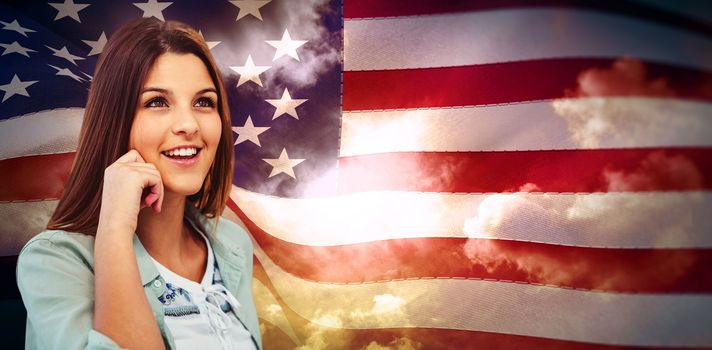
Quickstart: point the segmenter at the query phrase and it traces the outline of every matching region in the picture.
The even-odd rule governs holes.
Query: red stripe
[[[670,292],[693,293],[712,293],[712,249],[618,249],[574,247],[527,242],[457,238],[413,238],[324,247],[302,245],[283,241],[265,232],[256,225],[230,200],[228,205],[244,223],[267,255],[286,272],[307,280],[337,283],[357,283],[414,278],[436,278],[440,277],[502,280],[522,283],[551,285],[560,287],[621,292],[653,293]]]
[[[405,190],[431,192],[517,192],[524,184],[535,184],[536,188],[528,187],[532,191],[555,192],[608,192],[631,191],[708,190],[712,188],[712,150],[689,148],[655,149],[578,150],[558,151],[482,152],[467,152],[391,153],[339,158],[339,192],[344,193],[372,190]],[[74,156],[74,152],[68,153],[0,160],[0,182],[13,185],[0,187],[0,201],[31,200],[59,198],[69,173]],[[623,174],[623,179],[630,179],[629,184],[615,184],[611,178]]]
[[[349,344],[347,349],[364,349],[374,341],[384,346],[391,345],[390,349],[398,348],[398,339],[405,338],[409,340],[411,344],[421,344],[423,349],[480,349],[511,350],[530,349],[570,350],[659,349],[680,349],[671,347],[648,347],[609,345],[560,340],[509,334],[504,334],[480,331],[473,331],[450,329],[422,328],[403,328],[399,329],[362,329],[336,330],[324,338],[326,344]],[[404,345],[403,349],[411,349]]]
[[[75,152],[64,153],[22,157],[0,160],[0,183],[4,184],[0,189],[0,201],[18,201],[52,199],[60,197],[69,175],[74,158]]]
[[[593,8],[615,12],[622,11],[633,14],[638,14],[629,7],[623,7],[612,4],[604,4],[595,1],[577,0],[489,0],[465,1],[419,0],[410,0],[406,2],[375,0],[359,0],[355,1],[344,1],[344,18],[351,19],[385,17],[419,16],[450,13],[484,11],[488,10],[505,9],[532,8],[562,6],[570,7]]]
[[[664,64],[644,63],[633,60],[621,60],[613,69],[616,59],[549,59],[453,67],[371,71],[345,71],[343,75],[343,111],[483,105],[583,96],[626,96],[675,97],[708,101],[712,101],[712,90],[708,87],[712,78],[712,73]],[[605,82],[606,88],[583,92],[577,90],[577,79],[583,74],[594,75]]]
[[[532,2],[527,0],[511,1],[505,2],[500,0],[458,1],[416,0],[411,0],[406,3],[394,1],[370,0],[360,0],[356,1],[345,1],[343,9],[344,13],[344,17],[349,19],[360,18],[388,17],[424,15],[475,11],[499,8],[518,7],[531,6]],[[538,1],[532,6],[540,6],[544,1]]]
[[[418,0],[410,0],[406,2],[398,1],[368,0],[359,0],[355,1],[344,1],[344,17],[348,19],[409,16],[425,15],[505,9],[549,7],[561,7],[590,9],[635,17],[646,20],[658,22],[709,35],[712,31],[712,26],[708,23],[699,21],[687,16],[682,16],[637,2],[630,3],[626,1],[604,2],[592,0],[488,0],[466,1]]]
[[[492,152],[417,152],[389,153],[339,158],[339,193],[347,193],[377,190],[395,190],[429,192],[455,192],[478,193],[523,191],[522,186],[531,192],[610,192],[655,191],[712,190],[712,148],[652,148],[647,149],[560,150],[544,151]]]

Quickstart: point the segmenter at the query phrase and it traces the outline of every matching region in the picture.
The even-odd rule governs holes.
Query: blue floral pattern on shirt
[[[174,317],[182,317],[194,314],[200,314],[200,308],[192,302],[190,293],[186,290],[170,283],[166,283],[164,293],[157,298],[164,305],[164,315]],[[213,284],[223,284],[222,280],[217,263],[217,262],[214,263]],[[221,310],[227,314],[231,313],[232,309],[229,304],[225,302],[220,305]]]
[[[190,302],[190,296],[188,292],[181,288],[173,286],[174,285],[170,283],[166,283],[166,289],[163,294],[158,298],[161,303],[165,306],[171,305],[175,301],[177,296],[181,296],[185,297],[186,301]]]

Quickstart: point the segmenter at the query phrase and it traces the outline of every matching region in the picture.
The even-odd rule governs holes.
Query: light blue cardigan
[[[27,313],[25,349],[119,349],[118,344],[92,328],[94,300],[94,260],[93,256],[94,236],[58,230],[47,230],[32,238],[23,248],[18,258],[17,269],[17,282]],[[192,205],[186,205],[185,217],[202,227],[212,246],[225,287],[234,295],[241,305],[235,313],[251,334],[258,349],[262,348],[258,321],[252,294],[253,248],[251,240],[243,228],[228,220],[220,217],[217,229],[213,231],[214,220],[201,215]],[[163,292],[165,283],[144,247],[134,234],[134,247],[142,284],[167,349],[176,349],[172,335],[164,322],[163,307],[158,298]],[[118,294],[122,286],[116,286]]]

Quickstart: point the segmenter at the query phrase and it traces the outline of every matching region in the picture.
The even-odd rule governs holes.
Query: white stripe
[[[72,152],[76,150],[84,112],[84,108],[61,108],[63,109],[48,110],[24,115],[0,121],[0,139],[4,145],[0,149],[0,159],[5,159],[33,155]]]
[[[250,220],[269,234],[284,241],[311,246],[328,246],[417,237],[473,237],[540,242],[560,245],[620,248],[691,248],[712,247],[712,216],[708,214],[712,204],[712,192],[656,192],[573,194],[524,193],[502,194],[457,194],[401,192],[367,192],[324,198],[295,199],[275,197],[252,192],[233,186],[231,198]]]
[[[712,70],[712,40],[698,34],[634,18],[586,10],[547,8],[530,8],[526,9],[512,9],[450,14],[371,19],[347,19],[344,23],[344,69],[348,71],[456,66],[563,57],[612,58],[629,57]]]
[[[641,346],[712,346],[712,333],[708,329],[712,322],[712,296],[664,294],[657,295],[592,292],[504,282],[455,279],[434,279],[406,280],[360,284],[327,284],[302,280],[282,270],[269,259],[256,243],[255,253],[268,275],[278,294],[288,307],[307,320],[325,327],[355,329],[406,328],[420,327],[480,331],[596,343]]]
[[[26,242],[34,236],[44,230],[51,216],[58,203],[58,200],[47,200],[45,201],[17,202],[6,202],[0,203],[0,237],[0,256],[17,255]]]
[[[391,152],[447,151],[506,151],[568,149],[591,149],[668,146],[712,146],[712,104],[685,100],[631,97],[594,97],[487,106],[355,112],[344,112],[342,121],[340,157]]]

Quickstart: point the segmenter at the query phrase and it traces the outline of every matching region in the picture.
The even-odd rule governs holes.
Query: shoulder
[[[88,265],[93,265],[93,259],[94,237],[86,234],[57,230],[46,230],[35,236],[26,243],[20,252],[18,259],[18,267],[29,261],[38,260],[46,260],[50,257],[74,261]]]
[[[35,242],[41,242],[39,241],[49,242],[53,244],[69,244],[71,245],[76,244],[85,246],[89,245],[93,246],[94,240],[94,236],[81,233],[65,231],[63,230],[45,230],[35,236],[26,243],[25,247],[32,245]]]
[[[253,244],[246,229],[234,222],[221,216],[218,220],[218,224],[216,232],[216,238],[224,242],[229,245],[236,245],[247,251],[251,255],[253,248]]]
[[[31,239],[22,249],[18,257],[15,274],[17,285],[26,306],[31,305],[36,310],[38,305],[48,305],[46,301],[51,288],[52,295],[89,295],[86,291],[92,289],[94,268],[93,249],[94,237],[79,233],[72,233],[64,231],[50,230],[41,233]],[[59,302],[53,299],[50,304]]]

